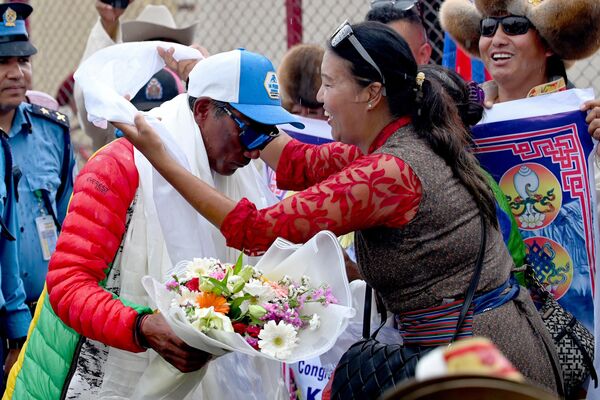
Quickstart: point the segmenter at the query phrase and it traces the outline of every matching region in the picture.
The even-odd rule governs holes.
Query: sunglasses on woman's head
[[[414,9],[417,13],[422,23],[425,28],[425,22],[423,14],[423,6],[420,0],[371,0],[370,8],[373,9],[386,7],[390,7],[396,10],[400,11],[404,13]]]
[[[278,136],[279,132],[277,127],[273,125],[268,125],[256,123],[252,124],[245,123],[238,118],[226,107],[222,105],[221,107],[225,112],[236,124],[240,130],[239,135],[240,141],[244,148],[249,151],[258,150],[263,150],[269,142]]]
[[[502,25],[502,29],[506,34],[511,36],[522,35],[528,32],[529,28],[534,27],[529,20],[523,16],[505,16],[503,17],[488,17],[481,20],[480,25],[481,36],[486,37],[490,37],[494,36],[499,25]]]
[[[378,66],[355,36],[351,26],[347,20],[339,26],[331,37],[330,42],[332,48],[336,48],[343,40],[348,39],[354,48],[364,60],[376,70],[380,76],[383,85],[382,92],[384,96],[386,95],[385,84],[385,78],[383,74]]]
[[[371,0],[371,6],[370,4],[371,9],[383,7],[391,6],[396,9],[402,11],[407,11],[415,7],[420,8],[420,4],[419,0]]]

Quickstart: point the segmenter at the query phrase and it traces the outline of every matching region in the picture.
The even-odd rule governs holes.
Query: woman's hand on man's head
[[[201,59],[191,59],[177,60],[173,57],[175,50],[173,47],[166,49],[160,48],[162,47],[157,47],[158,53],[165,63],[167,68],[168,68],[177,74],[181,80],[185,82],[188,78],[191,71],[200,60]],[[189,46],[197,50],[201,53],[203,57],[208,57],[208,51],[203,47],[196,44]]]
[[[123,132],[123,134],[150,162],[160,162],[162,156],[168,156],[164,145],[159,135],[146,120],[143,114],[137,113],[134,120],[135,125],[130,125],[125,123],[111,122],[118,129]]]

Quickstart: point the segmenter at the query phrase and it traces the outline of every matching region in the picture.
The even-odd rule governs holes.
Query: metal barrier
[[[178,24],[185,26],[198,21],[196,41],[213,53],[242,47],[265,54],[277,65],[290,43],[301,42],[323,44],[335,28],[345,19],[355,22],[363,21],[369,7],[370,0],[161,0],[136,0],[127,10],[122,20],[133,19],[146,4],[164,4],[172,11]],[[29,0],[34,9],[31,19],[32,39],[40,51],[34,58],[34,87],[54,95],[60,82],[78,66],[90,29],[97,19],[94,0]],[[569,78],[579,87],[595,86],[596,91],[600,94],[600,81],[597,77],[600,66],[600,54],[593,58],[580,62],[568,70]],[[425,0],[424,17],[433,49],[433,59],[436,63],[441,61],[443,35],[438,24],[437,13],[441,0]]]

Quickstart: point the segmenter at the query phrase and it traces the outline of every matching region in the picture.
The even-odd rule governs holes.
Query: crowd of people
[[[174,215],[152,196],[154,169],[198,212],[198,237],[214,253],[196,255],[234,261],[239,252],[258,258],[279,237],[302,244],[324,229],[344,237],[348,279],[365,280],[379,295],[404,346],[431,347],[474,336],[487,337],[531,384],[559,397],[567,396],[555,347],[528,291],[514,277],[514,269],[526,263],[525,247],[502,189],[477,161],[471,130],[495,104],[572,89],[566,70],[567,63],[590,56],[600,48],[600,6],[593,0],[566,2],[559,0],[444,0],[439,15],[442,27],[470,54],[482,60],[492,79],[481,86],[463,80],[457,73],[431,63],[432,48],[423,23],[420,0],[372,0],[364,22],[343,24],[321,43],[291,47],[277,70],[267,57],[242,48],[210,54],[194,40],[196,24],[179,28],[166,6],[147,5],[136,20],[120,22],[124,10],[97,0],[98,21],[91,31],[82,62],[100,50],[121,43],[158,40],[197,48],[202,58],[177,60],[172,49],[157,48],[165,64],[131,100],[139,111],[134,126],[116,121],[105,130],[88,123],[83,90],[69,77],[59,90],[58,103],[32,88],[31,58],[37,51],[28,37],[25,21],[34,9],[24,3],[1,3],[0,86],[1,171],[0,306],[6,399],[134,399],[154,357],[161,357],[177,370],[163,379],[186,380],[190,399],[232,398],[293,399],[282,379],[282,363],[235,353],[216,358],[178,338],[162,314],[155,312],[141,281],[146,274],[163,282],[172,266],[160,220]],[[56,109],[58,104],[69,105],[96,153],[88,160],[72,145],[68,118]],[[186,169],[175,160],[145,115],[160,118],[191,164]],[[483,237],[483,262],[468,322],[460,326],[461,308],[475,269]],[[581,104],[592,137],[600,140],[600,103],[598,99]],[[325,144],[306,144],[294,132],[313,130],[324,130]],[[275,172],[277,189],[288,193],[275,197],[268,184],[265,170]],[[246,392],[227,394],[228,382],[234,381]],[[432,319],[432,309],[441,315]]]

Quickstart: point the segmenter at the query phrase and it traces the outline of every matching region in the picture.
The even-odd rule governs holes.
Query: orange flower
[[[214,307],[214,311],[226,314],[228,313],[230,308],[228,303],[226,299],[211,292],[202,292],[196,297],[196,301],[200,308],[205,308]]]

